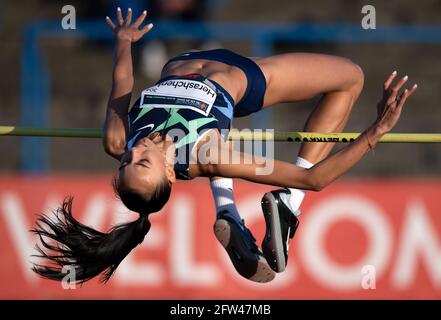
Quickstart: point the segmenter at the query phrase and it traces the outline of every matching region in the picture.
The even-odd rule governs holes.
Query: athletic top
[[[228,131],[231,127],[233,116],[233,100],[229,93],[214,81],[197,74],[192,74],[184,76],[170,76],[162,79],[155,85],[144,90],[138,100],[128,114],[129,134],[127,148],[130,149],[139,140],[154,132],[159,132],[163,135],[167,134],[172,137],[176,149],[174,169],[177,178],[186,180],[191,179],[188,172],[189,168],[191,151],[203,134],[212,129],[218,130],[224,140],[228,139]]]

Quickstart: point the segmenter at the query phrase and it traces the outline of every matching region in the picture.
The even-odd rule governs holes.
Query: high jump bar
[[[236,129],[232,129],[228,137],[229,140],[241,140],[245,141],[254,140],[261,140],[265,141],[270,140],[276,141],[307,142],[350,142],[356,139],[361,133],[330,133],[308,132],[278,132],[261,130],[261,131],[244,130],[240,131]],[[0,136],[17,136],[40,137],[101,138],[103,134],[101,128],[34,128],[28,127],[0,126]],[[441,143],[441,133],[390,133],[384,135],[379,142],[386,143]]]

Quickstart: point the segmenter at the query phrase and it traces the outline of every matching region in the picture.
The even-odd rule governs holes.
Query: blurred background
[[[304,202],[301,226],[291,248],[289,270],[268,286],[257,286],[239,278],[211,232],[215,214],[207,181],[179,182],[174,190],[171,202],[163,209],[146,240],[121,266],[113,281],[104,286],[94,283],[72,290],[64,290],[60,285],[39,279],[29,271],[29,258],[36,239],[27,232],[35,223],[35,215],[55,207],[67,193],[75,195],[77,218],[103,230],[130,215],[112,195],[110,183],[116,162],[105,154],[98,139],[0,137],[0,298],[286,298],[381,298],[441,298],[441,206],[438,200],[441,195],[441,147],[436,144],[380,144],[341,180],[319,194],[309,194]],[[85,1],[26,0],[3,2],[0,14],[0,68],[0,124],[36,127],[102,127],[111,81],[113,40],[103,20],[106,15],[113,17],[117,5],[125,11],[130,6],[136,15],[147,9],[154,28],[141,43],[134,45],[135,96],[157,80],[162,66],[168,59],[188,49],[228,48],[246,56],[260,56],[290,52],[313,52],[343,56],[360,65],[365,72],[365,87],[349,119],[345,132],[361,132],[374,121],[383,81],[390,72],[397,70],[419,84],[419,89],[409,102],[394,132],[438,133],[441,128],[441,13],[441,0],[363,1],[354,0],[302,1],[280,0],[183,0]],[[235,119],[236,128],[273,128],[277,131],[301,131],[316,101],[276,106],[247,118]],[[238,207],[260,240],[263,230],[259,201],[264,192],[272,188],[237,181],[235,185]],[[294,161],[299,144],[279,142],[275,146],[276,159]],[[71,4],[76,10],[76,30],[63,30],[61,8]],[[364,30],[361,25],[365,4],[376,8],[376,30]],[[373,266],[376,273],[376,288],[363,288],[364,266]],[[178,228],[186,225],[186,233]]]

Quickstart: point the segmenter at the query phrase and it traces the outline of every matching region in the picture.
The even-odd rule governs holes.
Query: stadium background
[[[434,144],[382,144],[335,184],[317,194],[309,193],[304,204],[301,225],[291,248],[289,270],[269,286],[251,284],[236,275],[227,257],[213,236],[214,208],[207,180],[199,179],[193,183],[179,182],[173,192],[172,200],[153,220],[154,224],[144,243],[126,259],[113,279],[107,285],[87,284],[74,290],[65,290],[58,284],[39,279],[30,272],[29,258],[36,239],[27,231],[34,225],[36,214],[54,207],[68,193],[76,196],[74,211],[80,220],[105,231],[113,222],[131,218],[113,196],[110,182],[115,164],[103,151],[99,140],[54,138],[47,141],[47,159],[43,169],[22,163],[28,158],[21,137],[0,137],[0,298],[233,298],[293,299],[304,298],[360,298],[365,299],[392,298],[439,299],[441,295],[441,184],[440,147]],[[438,37],[396,42],[392,36],[388,41],[275,41],[271,53],[298,51],[317,52],[344,56],[359,64],[365,72],[365,88],[352,113],[345,132],[360,132],[375,118],[375,108],[385,76],[395,69],[408,75],[420,86],[417,93],[408,104],[395,132],[440,132],[441,69],[440,65],[441,43]],[[361,29],[361,8],[366,4],[375,5],[378,27],[399,26],[408,27],[441,25],[441,1],[418,1],[289,1],[209,0],[197,2],[198,11],[166,16],[158,10],[154,21],[192,23],[249,24],[250,32],[257,26],[349,24]],[[42,62],[47,66],[49,78],[48,114],[44,116],[46,125],[54,127],[100,127],[103,123],[106,101],[111,81],[112,43],[105,39],[74,38],[71,30],[63,30],[60,23],[55,36],[39,39],[37,48]],[[28,0],[3,2],[0,14],[0,68],[0,125],[22,124],[41,117],[39,109],[27,109],[23,102],[38,95],[28,89],[25,65],[29,25],[45,21],[62,22],[61,7],[67,3],[76,6],[79,30],[84,20],[104,23],[103,16],[111,14],[118,3],[127,8],[123,1],[73,1]],[[163,58],[161,52],[170,57],[186,49],[220,45],[251,56],[254,49],[251,41],[233,40],[231,33],[201,40],[191,38],[147,41],[134,47],[136,95],[144,87],[154,82],[154,62],[145,57]],[[238,128],[274,128],[279,131],[300,131],[314,103],[309,102],[276,106],[259,117],[238,120],[233,124]],[[268,188],[236,180],[235,187],[239,209],[259,240],[264,232],[258,200]],[[288,161],[294,160],[298,147],[297,143],[276,143],[276,157]],[[362,289],[363,269],[364,265],[374,265],[376,272],[376,289]],[[127,1],[134,8],[144,1]],[[153,2],[145,1],[147,9]]]

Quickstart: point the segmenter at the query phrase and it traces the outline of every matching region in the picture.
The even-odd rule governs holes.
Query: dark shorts
[[[237,54],[229,50],[223,49],[214,49],[214,50],[190,52],[182,54],[168,61],[168,63],[175,61],[200,59],[220,62],[240,68],[245,73],[247,80],[247,88],[241,100],[234,106],[234,117],[243,117],[258,111],[262,108],[266,89],[266,80],[262,71],[256,63],[250,59]]]

